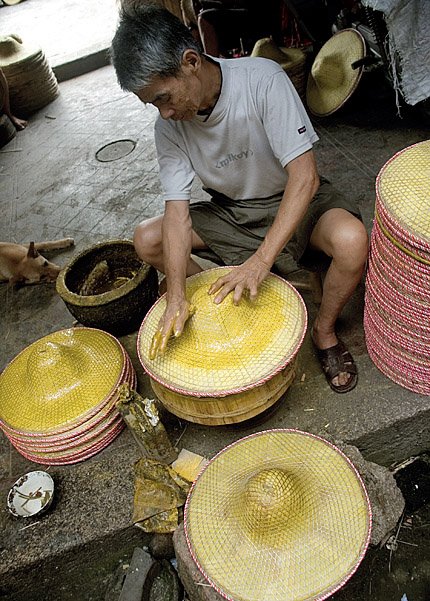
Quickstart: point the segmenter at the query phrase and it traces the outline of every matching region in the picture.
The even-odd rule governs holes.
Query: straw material
[[[73,328],[51,334],[34,343],[18,355],[5,369],[0,377],[0,426],[6,436],[21,454],[35,462],[49,464],[68,464],[86,459],[106,446],[122,431],[124,424],[115,406],[119,396],[118,389],[121,383],[128,382],[131,388],[136,387],[136,375],[129,357],[119,342],[111,334],[90,328]]]
[[[277,62],[287,74],[291,80],[295,88],[303,100],[305,96],[306,82],[306,56],[302,50],[295,48],[278,47],[274,41],[270,38],[262,38],[255,43],[251,56],[266,58]]]
[[[394,235],[401,236],[407,241],[416,242],[417,246],[430,253],[430,221],[429,217],[430,203],[430,140],[428,140],[407,148],[393,157],[384,167],[378,179],[377,186],[377,193],[381,203],[381,218],[385,217],[389,228]]]
[[[402,386],[420,394],[430,395],[430,228],[428,216],[430,211],[430,142],[426,141],[402,150],[386,163],[378,175],[376,186],[377,197],[366,285],[364,325],[369,354],[376,366],[391,379]]]
[[[0,37],[0,68],[4,69],[14,64],[27,60],[40,52],[41,48],[35,45],[24,45],[22,40],[17,34],[11,34]]]
[[[363,58],[366,53],[364,40],[360,33],[353,29],[346,29],[333,35],[323,46],[317,55],[311,68],[307,83],[306,97],[308,108],[316,116],[327,116],[339,109],[349,98],[356,88],[362,75],[363,67],[353,69],[351,65],[356,61]]]
[[[324,599],[338,590],[355,571],[362,559],[369,543],[371,528],[371,509],[366,491],[358,473],[347,457],[337,448],[321,438],[295,430],[272,430],[251,435],[227,447],[212,459],[196,480],[189,494],[185,509],[185,531],[190,551],[200,570],[219,593],[234,601],[307,601]]]
[[[216,396],[232,394],[246,390],[262,383],[284,368],[297,353],[306,331],[307,315],[303,300],[293,287],[277,276],[269,275],[260,286],[257,301],[251,302],[245,294],[238,306],[233,305],[232,293],[218,306],[213,301],[213,296],[208,294],[211,284],[231,269],[223,267],[199,273],[187,279],[187,297],[197,310],[187,322],[183,332],[179,338],[171,337],[164,355],[151,360],[149,356],[150,345],[166,306],[166,299],[162,296],[147,314],[139,332],[138,343],[138,352],[141,363],[151,377],[169,389],[185,394],[199,396]]]
[[[0,413],[2,421],[12,428],[29,432],[56,430],[82,417],[93,407],[96,399],[101,400],[112,394],[118,384],[124,370],[124,357],[121,349],[113,338],[101,331],[77,328],[58,332],[49,335],[34,343],[14,359],[4,371],[0,379]]]

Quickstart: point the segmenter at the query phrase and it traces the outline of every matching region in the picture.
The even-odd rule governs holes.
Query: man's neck
[[[210,115],[214,108],[221,92],[222,82],[222,74],[220,66],[217,62],[206,56],[202,56],[202,69],[201,74],[204,93],[203,98],[198,113],[200,115]]]

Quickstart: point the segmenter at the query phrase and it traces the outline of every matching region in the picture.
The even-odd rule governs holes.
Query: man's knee
[[[157,219],[149,219],[138,224],[134,230],[133,241],[138,256],[143,260],[150,264],[152,263],[152,259],[158,256],[162,251],[161,227]]]
[[[347,262],[350,266],[358,265],[364,265],[368,257],[369,241],[367,230],[361,221],[356,218],[351,218],[343,222],[341,227],[337,228],[333,233],[331,241],[333,255],[333,259],[341,260]]]

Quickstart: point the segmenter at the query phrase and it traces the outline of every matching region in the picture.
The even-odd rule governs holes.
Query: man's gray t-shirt
[[[197,115],[190,121],[178,121],[158,119],[155,124],[155,136],[164,200],[189,200],[191,188],[195,173],[199,176],[205,186],[223,194],[234,200],[256,198],[266,198],[283,192],[288,179],[285,167],[288,163],[310,149],[318,139],[295,88],[281,67],[275,62],[261,58],[242,58],[238,59],[213,59],[220,64],[222,72],[222,86],[220,95],[210,117]]]

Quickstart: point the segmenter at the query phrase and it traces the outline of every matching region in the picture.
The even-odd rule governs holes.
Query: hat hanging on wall
[[[363,36],[357,31],[353,29],[345,29],[337,33],[326,42],[318,53],[313,63],[308,78],[306,93],[306,99],[309,110],[316,116],[327,116],[339,109],[350,97],[355,90],[361,78],[363,70],[362,60],[366,54],[365,42]]]
[[[185,531],[190,552],[202,573],[218,592],[232,601],[321,601],[340,589],[357,568],[364,556],[370,539],[372,517],[368,496],[358,472],[347,457],[334,445],[314,435],[292,429],[281,429],[260,432],[241,439],[218,453],[201,472],[190,491],[185,508]]]

